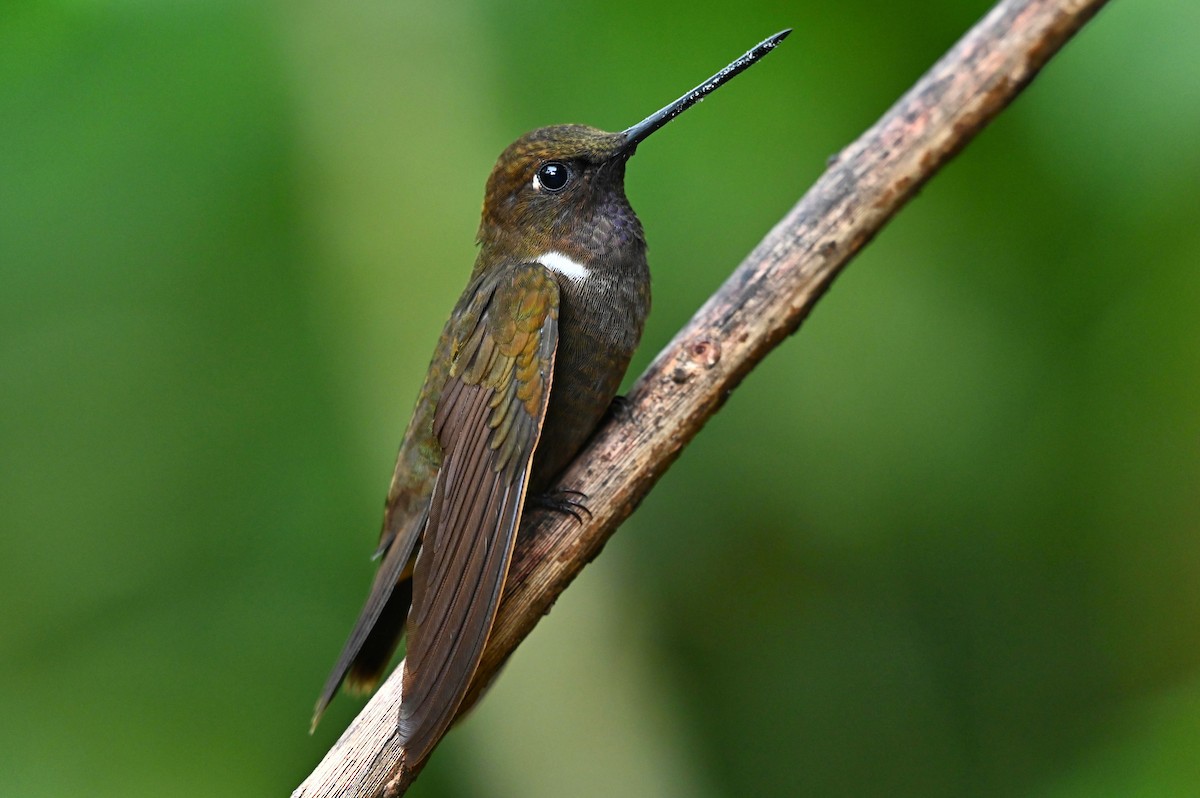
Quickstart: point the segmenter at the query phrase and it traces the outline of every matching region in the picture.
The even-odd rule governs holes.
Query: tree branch
[[[818,182],[754,250],[652,364],[630,392],[628,412],[604,427],[562,478],[563,485],[587,494],[592,517],[582,524],[561,515],[533,511],[523,524],[496,622],[463,712],[476,700],[504,662],[584,566],[593,559],[694,436],[756,364],[797,328],[843,267],[939,168],[958,152],[1034,78],[1042,66],[1102,7],[1107,0],[1003,0],[868,131],[836,157]],[[292,797],[401,795],[421,769],[407,766],[396,733],[402,684],[397,669]]]

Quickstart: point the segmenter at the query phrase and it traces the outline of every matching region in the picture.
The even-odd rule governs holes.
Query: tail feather
[[[352,631],[322,689],[314,710],[310,731],[315,729],[344,679],[349,688],[357,692],[367,692],[377,685],[403,635],[412,596],[412,568],[418,534],[404,535],[407,545],[389,547],[373,581],[368,597]]]
[[[412,599],[412,575],[396,584],[383,610],[349,667],[344,679],[347,690],[361,694],[370,693],[378,686],[404,634],[406,622]]]

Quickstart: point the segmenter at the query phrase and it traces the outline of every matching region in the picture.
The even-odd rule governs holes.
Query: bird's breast
[[[534,460],[531,489],[543,492],[562,468],[572,459],[601,420],[615,396],[641,336],[650,305],[649,274],[644,257],[595,259],[589,263],[555,251],[538,260],[554,273],[560,289],[558,341],[546,419]]]

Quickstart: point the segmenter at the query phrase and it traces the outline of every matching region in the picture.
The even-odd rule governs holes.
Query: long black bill
[[[793,29],[786,29],[766,39],[698,86],[637,124],[623,131],[626,138],[624,150],[630,156],[637,144],[718,88],[748,68],[772,50],[791,33]]]

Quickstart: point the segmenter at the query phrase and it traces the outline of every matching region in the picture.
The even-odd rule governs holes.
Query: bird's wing
[[[478,318],[481,310],[479,283],[477,279],[470,284],[442,332],[407,430],[399,447],[394,471],[386,500],[380,540],[375,556],[381,560],[363,608],[322,689],[315,708],[311,729],[315,727],[344,680],[352,692],[367,693],[374,689],[383,675],[403,635],[411,600],[412,560],[424,528],[435,476],[441,461],[441,452],[433,433],[433,416],[450,367],[452,338],[456,318]]]
[[[525,264],[503,270],[484,294],[487,304],[466,315],[455,333],[451,369],[434,417],[434,431],[443,450],[443,462],[434,488],[427,524],[413,576],[413,606],[408,618],[408,647],[404,666],[400,734],[409,764],[423,760],[455,717],[477,667],[490,632],[512,552],[532,460],[546,413],[557,341],[558,287],[552,275],[539,264]]]

